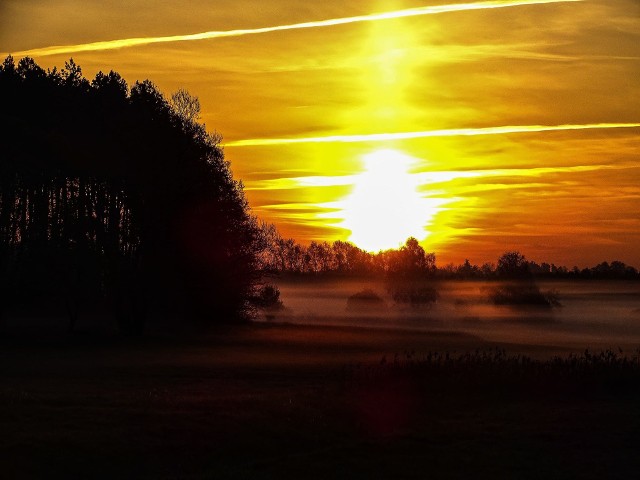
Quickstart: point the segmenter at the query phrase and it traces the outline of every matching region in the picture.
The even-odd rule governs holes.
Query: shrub
[[[369,311],[385,309],[386,305],[382,297],[380,297],[377,293],[370,289],[365,289],[350,296],[347,301],[347,310],[354,311],[354,310],[361,311]]]
[[[509,283],[499,285],[489,290],[489,300],[496,305],[531,306],[547,308],[558,307],[561,305],[558,299],[558,291],[541,292],[538,286],[533,283]]]
[[[271,320],[275,318],[275,314],[284,308],[283,303],[280,298],[280,289],[275,285],[269,283],[258,288],[258,290],[252,299],[253,305],[263,311],[267,320]]]

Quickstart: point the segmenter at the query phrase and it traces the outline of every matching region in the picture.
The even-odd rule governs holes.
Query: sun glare
[[[364,156],[364,172],[356,176],[352,193],[341,203],[343,219],[342,226],[350,231],[349,241],[366,250],[371,251],[398,247],[409,237],[413,236],[419,240],[424,239],[428,233],[425,229],[437,211],[432,201],[425,198],[417,191],[418,183],[417,177],[409,172],[416,162],[414,158],[393,150],[379,150]]]

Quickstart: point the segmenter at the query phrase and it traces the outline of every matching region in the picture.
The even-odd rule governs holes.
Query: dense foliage
[[[2,306],[24,294],[31,301],[53,296],[64,297],[71,312],[77,310],[79,302],[90,300],[115,308],[122,329],[133,333],[141,331],[146,311],[154,310],[189,318],[228,320],[241,318],[253,288],[260,232],[249,212],[241,184],[234,180],[219,144],[219,136],[209,134],[197,120],[199,108],[198,100],[181,90],[168,101],[151,81],[136,82],[130,89],[118,72],[98,73],[91,82],[83,77],[80,67],[70,59],[62,70],[44,70],[28,57],[16,63],[8,56],[0,68],[1,133],[2,153],[0,160],[0,281]]]

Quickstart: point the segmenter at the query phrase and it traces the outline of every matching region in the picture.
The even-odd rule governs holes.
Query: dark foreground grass
[[[463,393],[479,392],[503,396],[569,397],[620,396],[640,394],[640,350],[625,354],[623,349],[592,352],[587,349],[580,353],[570,353],[563,356],[555,355],[545,360],[535,359],[527,355],[519,354],[509,355],[504,348],[478,349],[459,354],[447,352],[430,352],[420,355],[414,351],[395,354],[392,358],[382,357],[379,364],[353,367],[353,381],[364,377],[373,380],[380,378],[406,378],[417,384],[428,385],[430,389],[436,386],[444,391]]]
[[[11,339],[1,342],[0,367],[0,477],[10,478],[412,478],[632,478],[640,469],[638,433],[640,429],[640,365],[637,352],[586,352],[539,360],[520,354],[509,355],[501,348],[490,348],[478,340],[478,350],[469,347],[474,341],[465,337],[424,336],[422,344],[465,353],[434,353],[436,349],[395,354],[387,349],[403,342],[411,345],[414,333],[388,341],[392,334],[334,328],[253,328],[201,338],[153,338],[136,340],[76,338],[34,342]]]

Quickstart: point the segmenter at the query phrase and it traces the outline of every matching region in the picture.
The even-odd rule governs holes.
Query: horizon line
[[[487,0],[489,1],[472,2],[457,4],[437,5],[417,7],[385,12],[322,20],[275,26],[217,31],[208,31],[199,33],[180,35],[149,37],[134,37],[122,39],[92,42],[82,44],[40,47],[16,52],[14,56],[46,56],[78,52],[111,50],[160,43],[191,41],[260,34],[280,31],[327,27],[347,24],[445,13],[476,10],[547,4],[581,2],[586,0]]]

